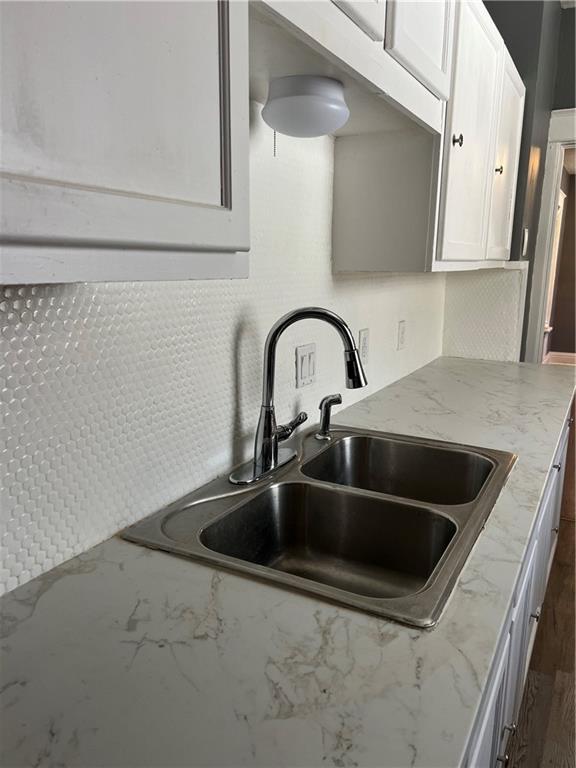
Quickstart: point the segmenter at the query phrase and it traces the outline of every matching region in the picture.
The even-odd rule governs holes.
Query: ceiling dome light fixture
[[[330,77],[306,75],[295,75],[275,78],[270,81],[267,101],[262,111],[262,116],[265,122],[278,133],[300,138],[316,137],[332,133],[344,125],[348,120],[350,113],[344,98],[343,83]]]

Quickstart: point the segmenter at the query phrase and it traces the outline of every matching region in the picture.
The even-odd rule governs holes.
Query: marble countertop
[[[570,367],[525,365],[442,358],[334,416],[338,423],[514,451],[520,457],[463,570],[438,626],[428,632],[410,628],[114,538],[2,597],[1,766],[149,767],[188,766],[355,766],[448,768],[459,764],[472,727],[533,524],[546,477],[573,394],[574,374]]]

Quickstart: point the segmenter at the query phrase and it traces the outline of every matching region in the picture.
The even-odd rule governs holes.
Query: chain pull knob
[[[454,134],[452,138],[452,142],[453,146],[458,145],[462,148],[464,140],[462,132],[457,138],[455,134]]]

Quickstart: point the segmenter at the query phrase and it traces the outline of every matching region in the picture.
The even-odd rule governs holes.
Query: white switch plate
[[[405,348],[406,336],[406,321],[401,319],[398,323],[397,336],[397,351],[401,350]]]
[[[315,382],[316,378],[316,346],[314,342],[310,344],[303,345],[296,348],[295,360],[296,368],[296,388],[307,386]]]
[[[526,226],[523,230],[522,239],[521,254],[523,258],[527,255],[529,238],[529,230]]]
[[[368,362],[369,346],[369,331],[368,327],[363,329],[360,329],[358,339],[358,347],[361,361],[363,366],[367,366]]]

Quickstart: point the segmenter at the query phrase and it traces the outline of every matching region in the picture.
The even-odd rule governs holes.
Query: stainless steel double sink
[[[237,490],[225,478],[217,480],[125,530],[122,535],[130,541],[182,555],[244,573],[358,609],[420,627],[435,625],[470,551],[496,501],[516,458],[512,453],[377,432],[333,427],[330,442],[315,441],[313,429],[293,441],[297,449],[297,458],[260,483]]]

